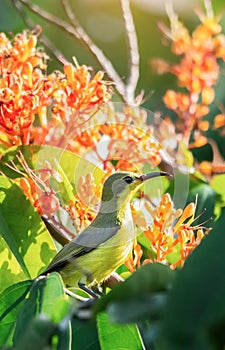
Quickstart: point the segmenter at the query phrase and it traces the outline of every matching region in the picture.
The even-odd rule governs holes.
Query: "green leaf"
[[[93,319],[85,319],[73,318],[72,322],[72,349],[75,350],[91,349],[92,350],[101,350],[99,342],[97,329],[96,324]]]
[[[188,173],[185,173],[175,172],[173,181],[171,181],[169,187],[168,186],[167,191],[171,196],[173,200],[174,206],[176,209],[184,207],[187,200],[187,198],[189,191],[190,181],[190,177]]]
[[[104,172],[92,163],[83,158],[82,158],[75,154],[62,148],[44,145],[42,146],[33,145],[31,146],[24,146],[14,147],[8,150],[2,158],[0,162],[0,170],[7,176],[13,179],[23,176],[6,166],[12,161],[24,174],[24,171],[17,157],[20,151],[22,153],[29,167],[36,170],[45,169],[49,167],[60,174],[58,175],[62,178],[61,182],[57,181],[53,176],[51,180],[51,186],[55,191],[56,193],[60,193],[60,200],[67,203],[72,199],[71,195],[77,193],[77,187],[79,176],[85,176],[89,173],[92,173],[97,184],[104,175]]]
[[[145,182],[141,189],[142,190],[143,190],[146,195],[150,196],[151,199],[158,199],[159,193],[164,193],[168,187],[168,186],[170,182],[165,175],[162,177],[154,178],[149,181]],[[145,163],[145,164],[142,171],[144,173],[150,173],[155,171],[159,171],[158,167],[153,169],[151,165],[147,163]]]
[[[224,301],[225,289],[225,261],[224,257],[225,237],[224,233],[225,221],[225,210],[220,219],[214,224],[213,229],[210,233],[195,250],[187,260],[183,268],[179,273],[172,289],[168,297],[168,303],[165,312],[165,318],[162,331],[162,340],[160,349],[183,350],[187,349],[200,350],[222,349],[225,344],[224,330],[225,324],[225,305]]]
[[[52,340],[53,336],[57,333],[57,325],[53,323],[49,316],[45,314],[38,314],[33,318],[32,318],[26,328],[22,330],[20,337],[15,345],[16,350],[30,350],[32,347],[32,350],[38,350],[42,349],[47,350],[57,349],[56,347],[52,348]],[[67,350],[67,348],[64,349]]]
[[[192,168],[194,163],[194,159],[193,155],[190,150],[188,150],[187,146],[185,141],[181,140],[178,144],[179,149],[178,154],[181,155],[182,153],[182,158],[180,155],[178,162],[179,165],[182,166],[187,169],[191,169]]]
[[[217,175],[213,177],[210,183],[211,188],[220,195],[221,195],[222,198],[224,203],[225,203],[225,185],[224,187],[225,179],[225,174],[220,174],[222,175]]]
[[[57,350],[60,350],[71,349],[72,336],[71,323],[71,318],[72,316],[69,303],[68,300],[62,299],[59,298],[55,303],[55,309],[58,308],[57,313],[58,318],[57,337]],[[51,319],[55,320],[55,316],[53,313]],[[60,320],[59,322],[59,318],[60,316]]]
[[[56,323],[60,323],[69,313],[71,308],[68,300],[66,299],[65,298],[64,294],[61,294],[61,296],[55,298],[50,311],[49,314],[51,315],[51,319]],[[62,286],[60,283],[60,290]],[[49,295],[51,295],[51,292],[49,292]],[[62,290],[61,291],[62,293]]]
[[[12,284],[31,277],[36,277],[41,269],[47,265],[55,254],[55,248],[53,242],[40,217],[31,204],[26,198],[20,188],[5,177],[0,177],[0,234],[2,238],[0,242],[0,292],[8,286]]]
[[[215,193],[213,189],[207,184],[203,183],[201,183],[191,188],[188,197],[188,201],[195,201],[196,196],[197,194],[197,207],[196,216],[206,210],[206,214],[204,215],[204,219],[206,215],[208,219],[213,216],[215,204]],[[205,220],[201,217],[200,216],[200,220],[196,221],[195,222],[196,225]]]
[[[25,301],[21,310],[18,318],[17,325],[14,337],[16,343],[20,337],[22,330],[26,329],[28,325],[32,318],[34,318],[37,313],[43,313],[47,314],[51,317],[52,310],[55,302],[59,297],[64,295],[63,283],[59,274],[54,272],[46,277],[41,277],[33,281],[33,285],[28,298]]]
[[[37,344],[49,344],[56,339],[57,349],[69,349],[71,340],[70,321],[70,310],[69,305],[64,296],[64,291],[62,279],[58,273],[53,273],[48,276],[36,279],[34,282],[28,298],[25,300],[18,317],[13,340],[16,348],[21,349],[26,348],[29,344],[31,338],[30,334],[37,338]],[[60,305],[60,311],[56,311],[56,307]],[[46,333],[44,329],[45,325],[47,328]]]
[[[68,203],[70,199],[71,193],[73,190],[73,194],[77,193],[77,187],[80,176],[85,176],[89,173],[92,173],[96,182],[99,182],[102,177],[104,176],[104,172],[92,163],[83,158],[82,158],[75,154],[64,149],[50,146],[42,146],[38,153],[36,162],[35,167],[38,169],[46,167],[46,159],[51,167],[53,169],[59,172],[63,179],[62,183],[56,182],[52,182],[53,187],[56,192],[60,192],[60,199],[64,202]],[[69,187],[72,186],[72,188]]]
[[[11,162],[12,161],[20,171],[24,173],[24,170],[22,166],[17,157],[19,154],[19,152],[21,152],[26,161],[28,165],[31,169],[34,169],[35,165],[35,158],[38,153],[40,149],[40,146],[32,145],[33,146],[28,145],[30,146],[23,146],[13,147],[7,150],[2,158],[1,157],[0,164],[0,170],[8,177],[12,179],[18,178],[22,176],[24,176],[23,175],[10,168],[8,165],[12,165]]]
[[[129,300],[129,297],[126,302],[122,301],[112,302],[109,305],[106,310],[109,316],[111,321],[121,323],[130,323],[141,322],[145,320],[149,320],[154,321],[159,320],[162,316],[164,309],[166,301],[167,293],[162,293],[156,292],[151,294],[153,295],[145,296],[140,295],[139,299],[135,300]]]
[[[38,286],[38,289],[41,290],[43,285],[44,288],[42,297],[40,293],[41,312],[51,315],[54,313],[55,303],[60,298],[64,297],[64,287],[63,282],[61,276],[57,273],[55,272],[48,275],[46,279],[44,278],[45,281],[42,286],[41,279],[39,283],[41,283],[41,287]]]
[[[101,350],[116,350],[120,349],[127,350],[138,350],[145,349],[144,345],[141,338],[139,331],[136,325],[120,325],[110,322],[107,313],[99,313],[97,317],[98,332],[100,344],[101,346]]]
[[[12,337],[17,317],[18,314],[22,306],[22,302],[25,298],[30,289],[31,285],[32,285],[32,281],[26,281],[20,282],[9,287],[3,291],[0,295],[0,346],[5,345],[11,345]]]
[[[222,175],[217,175],[213,177],[210,183],[211,188],[217,193],[215,204],[215,208],[214,213],[218,217],[220,216],[222,208],[225,206],[225,185],[224,187],[225,179],[225,174],[220,174]]]
[[[164,308],[167,292],[173,282],[176,272],[169,269],[169,267],[158,263],[153,264],[148,264],[143,266],[139,269],[124,282],[117,285],[105,296],[98,301],[95,306],[95,311],[98,312],[104,310],[106,310],[111,320],[115,322],[121,323],[136,322],[146,320],[155,320],[160,318]]]

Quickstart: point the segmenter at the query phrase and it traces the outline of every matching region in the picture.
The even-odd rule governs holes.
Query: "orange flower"
[[[161,24],[161,29],[166,36],[172,41],[172,52],[178,55],[182,55],[180,63],[173,65],[163,62],[159,59],[154,59],[153,65],[160,74],[164,72],[170,72],[176,76],[179,85],[187,89],[187,93],[178,93],[169,89],[164,96],[164,102],[168,108],[176,112],[181,122],[176,125],[181,130],[188,146],[190,135],[193,129],[202,131],[206,130],[206,123],[202,129],[202,126],[197,120],[209,113],[209,106],[213,101],[215,96],[214,87],[219,76],[219,69],[218,58],[225,60],[225,36],[221,34],[222,27],[218,24],[218,20],[214,17],[210,5],[206,7],[206,14],[198,12],[198,15],[202,22],[190,35],[187,29],[178,19],[175,13],[171,9],[169,14],[170,24],[170,29]]]
[[[220,128],[225,126],[225,115],[223,114],[218,114],[214,119],[214,128]]]
[[[46,68],[45,60],[47,59],[47,55],[36,49],[37,37],[40,33],[40,27],[36,33],[27,31],[16,35],[12,43],[5,35],[4,33],[0,33],[0,41],[1,45],[0,56],[1,69],[0,88],[0,130],[7,136],[10,143],[15,145],[24,144],[28,144],[30,139],[30,130],[35,118],[35,114],[42,116],[42,120],[47,107],[51,102],[50,97],[45,86],[45,77],[41,71]]]
[[[225,163],[216,163],[206,161],[202,161],[197,167],[205,176],[210,177],[214,175],[223,174],[225,173]]]
[[[140,245],[140,244],[136,243],[133,249],[133,257],[130,257],[125,263],[125,264],[129,270],[129,271],[133,272],[137,269],[135,268],[138,267],[141,265],[141,261],[140,261],[143,254],[143,251]]]
[[[60,206],[59,199],[56,197],[55,192],[49,185],[50,183],[50,178],[53,177],[59,181],[61,181],[58,173],[50,168],[38,169],[41,175],[37,176],[35,172],[30,168],[25,159],[21,151],[19,151],[16,157],[22,167],[23,171],[20,170],[16,164],[12,161],[6,165],[17,173],[23,176],[14,180],[23,191],[25,195],[30,201],[39,214],[42,215],[52,216],[55,212],[59,210]]]
[[[44,78],[41,73],[37,74],[33,74],[33,70],[32,66],[29,66],[29,70],[21,77],[19,73],[14,73],[8,74],[8,72],[4,70],[0,80],[0,126],[2,131],[8,135],[13,144],[25,144],[29,143],[30,130],[35,118],[35,114],[42,113],[43,109],[51,103],[49,96],[45,94],[43,90]]]
[[[12,42],[8,39],[4,33],[0,33],[0,61],[1,69],[5,69],[9,72],[17,71],[22,73],[25,66],[30,65],[34,68],[38,67],[41,69],[46,69],[46,64],[45,62],[48,58],[47,54],[36,48],[37,42],[37,38],[41,32],[41,27],[37,26],[35,30],[31,32],[29,30],[25,30],[21,33],[15,35]]]
[[[205,87],[202,91],[201,93],[202,95],[202,103],[206,105],[207,105],[211,104],[214,99],[215,95],[215,94],[213,89],[209,87]]]
[[[39,213],[41,212],[40,206],[38,205],[37,204],[38,199],[38,195],[36,191],[36,185],[32,179],[24,177],[23,177],[19,179],[19,185],[20,187],[23,191],[25,195],[30,201],[36,208]]]
[[[55,101],[53,109],[54,114],[59,114],[62,119],[71,114],[88,109],[96,105],[106,102],[111,96],[107,88],[106,83],[102,80],[103,76],[103,72],[99,71],[92,79],[90,72],[90,69],[84,65],[80,66],[76,63],[76,67],[69,63],[64,65],[64,71],[65,75],[62,79],[60,76],[59,83],[60,89],[54,93],[54,97]]]
[[[194,142],[189,143],[189,147],[190,149],[192,148],[196,148],[204,146],[208,141],[206,137],[202,135],[201,135],[200,131],[195,131],[193,137],[194,135]]]
[[[173,111],[179,110],[182,112],[187,112],[190,106],[190,98],[186,95],[182,93],[178,93],[172,90],[167,90],[167,91],[163,98],[164,103],[166,104],[168,108],[175,110]],[[181,115],[182,117],[184,116],[182,115]]]
[[[157,166],[161,160],[161,154],[162,146],[154,137],[152,127],[146,124],[147,114],[144,110],[125,107],[120,113],[117,113],[112,105],[108,104],[95,108],[95,113],[83,113],[90,118],[82,122],[83,112],[76,116],[72,117],[69,123],[64,123],[62,129],[54,133],[49,141],[50,144],[55,144],[60,146],[64,145],[67,149],[84,157],[92,158],[92,161],[95,161],[97,166],[101,164],[103,169],[110,172],[113,168],[119,170],[137,171],[137,168],[142,168],[144,163],[148,162],[153,166]],[[53,139],[57,134],[60,135],[58,142]]]
[[[85,206],[88,207],[90,206],[95,207],[96,205],[99,201],[101,197],[101,192],[102,184],[101,182],[97,184],[95,183],[93,175],[89,173],[84,177],[85,176],[80,176],[78,180],[77,189],[77,195],[80,199],[81,202],[85,203]]]
[[[159,205],[154,209],[146,202],[146,208],[153,217],[153,224],[144,231],[144,234],[151,244],[151,252],[149,258],[144,259],[142,263],[143,264],[154,262],[160,262],[165,264],[169,264],[172,269],[178,266],[183,266],[187,257],[199,244],[204,236],[211,229],[205,229],[199,225],[196,226],[192,225],[195,220],[196,203],[191,203],[186,206],[184,210],[179,209],[175,211],[174,206],[169,194],[167,193],[163,195],[163,196]],[[138,266],[142,253],[141,249],[139,249],[139,257],[129,261],[127,266],[133,271],[136,266]],[[176,256],[176,261],[172,253],[177,250],[180,252]],[[138,254],[136,249],[136,255]]]
[[[97,214],[98,210],[98,205],[101,199],[101,190],[103,185],[104,179],[97,184],[95,183],[93,175],[89,173],[85,176],[80,176],[78,180],[77,187],[77,193],[75,194],[73,199],[69,201],[68,205],[64,205],[64,209],[68,212],[76,228],[76,232],[79,233],[91,223]]]
[[[92,78],[89,69],[85,66],[74,66],[69,63],[64,65],[64,73],[57,72],[47,75],[42,71],[47,69],[46,62],[48,56],[43,52],[36,48],[37,42],[37,38],[40,33],[39,26],[35,32],[25,31],[16,35],[11,43],[4,33],[0,33],[0,60],[1,66],[0,89],[0,129],[7,137],[1,139],[6,146],[11,145],[29,144],[30,141],[40,143],[44,140],[43,135],[40,138],[39,127],[33,126],[36,116],[38,116],[40,125],[45,135],[56,125],[56,119],[59,124],[64,119],[66,123],[75,117],[70,118],[71,114],[75,113],[80,122],[85,122],[85,116],[80,117],[81,112],[104,102],[109,99],[111,95],[108,90],[106,83],[102,80],[104,74],[100,71]],[[52,104],[53,117],[47,118],[48,112],[47,107]]]

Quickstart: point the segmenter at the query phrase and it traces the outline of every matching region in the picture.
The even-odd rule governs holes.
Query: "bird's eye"
[[[124,181],[129,184],[133,182],[133,178],[129,176],[127,176],[123,178]]]

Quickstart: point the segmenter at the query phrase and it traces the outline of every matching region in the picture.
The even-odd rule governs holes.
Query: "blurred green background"
[[[168,112],[162,102],[162,96],[168,88],[178,89],[175,77],[169,74],[159,75],[155,74],[150,65],[150,60],[155,57],[161,57],[171,62],[178,61],[179,57],[172,55],[170,51],[170,43],[164,38],[157,25],[160,20],[169,24],[165,8],[171,0],[132,0],[131,5],[137,32],[141,59],[140,64],[140,77],[136,95],[144,88],[146,100],[142,106],[153,111],[160,111],[164,116]],[[69,0],[77,19],[93,40],[103,51],[111,61],[121,77],[126,80],[128,72],[128,51],[120,4],[119,0]],[[92,66],[96,72],[101,68],[92,55],[80,42],[52,24],[29,11],[26,7],[22,6],[27,18],[35,24],[41,25],[43,32],[62,53],[69,62],[74,55],[80,64]],[[0,0],[0,30],[9,33],[17,33],[27,27],[13,4],[13,0]],[[194,6],[204,8],[204,1],[194,0],[173,0],[174,7],[181,21],[191,29],[195,28],[199,21],[193,10]],[[218,105],[225,103],[225,65],[221,61],[221,75],[216,87],[216,98],[211,107],[211,113],[207,118],[212,121],[218,111]],[[58,17],[66,19],[60,0],[47,0],[43,1],[33,0],[32,3],[37,5]],[[218,131],[210,131],[207,136],[215,138],[223,155],[225,152],[225,141]],[[48,67],[48,73],[55,69],[62,70],[62,64],[46,49],[51,58]],[[225,6],[223,0],[212,0],[215,13],[221,13]],[[208,159],[212,157],[209,147],[204,146],[198,154],[203,159]],[[220,21],[225,33],[225,14]],[[119,100],[115,95],[114,99]]]

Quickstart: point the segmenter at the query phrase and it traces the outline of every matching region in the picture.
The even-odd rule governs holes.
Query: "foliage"
[[[162,32],[171,42],[171,52],[182,58],[175,65],[157,58],[152,63],[159,73],[172,73],[178,78],[176,91],[168,86],[162,102],[173,112],[173,117],[150,112],[139,106],[143,95],[134,96],[139,75],[138,68],[139,58],[134,25],[128,2],[121,1],[129,45],[130,71],[126,82],[121,82],[116,71],[101,51],[88,37],[73,15],[68,0],[61,0],[68,22],[58,18],[25,0],[15,0],[14,4],[25,19],[22,5],[66,30],[86,44],[102,66],[102,70],[94,74],[91,68],[78,63],[74,57],[72,64],[63,59],[63,69],[48,73],[48,55],[37,46],[42,29],[25,30],[13,36],[12,40],[4,33],[0,34],[0,58],[1,66],[0,89],[0,232],[1,236],[0,245],[0,348],[5,349],[53,349],[178,349],[220,349],[225,346],[224,329],[225,311],[223,297],[225,288],[223,278],[225,266],[223,255],[225,243],[222,227],[225,223],[224,160],[214,139],[209,138],[209,131],[224,135],[225,119],[223,112],[214,114],[210,107],[216,99],[216,86],[220,73],[219,59],[225,60],[225,36],[209,1],[205,1],[205,13],[197,11],[201,23],[190,33],[173,11],[169,11],[170,27],[160,24]],[[133,220],[137,231],[137,240],[131,255],[117,271],[120,277],[111,276],[102,287],[103,295],[99,300],[87,299],[87,295],[76,286],[71,290],[66,290],[60,275],[55,272],[44,277],[39,275],[48,265],[58,249],[77,235],[93,221],[98,210],[102,187],[106,178],[115,171],[149,172],[156,168],[167,172],[169,176],[160,181],[152,179],[137,195],[131,204]],[[213,160],[202,158],[201,147],[207,144],[212,148]],[[112,103],[113,92],[122,99],[122,103]],[[103,71],[107,72],[110,82],[105,81]],[[121,277],[126,280],[112,287]]]

